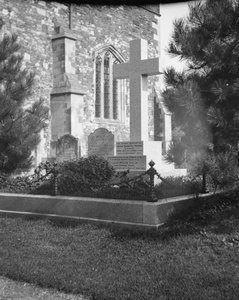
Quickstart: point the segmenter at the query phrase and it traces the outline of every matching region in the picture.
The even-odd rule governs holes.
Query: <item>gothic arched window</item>
[[[95,74],[95,117],[98,118],[117,120],[123,122],[125,121],[126,90],[126,80],[118,80],[113,78],[113,65],[116,63],[122,63],[126,61],[115,48],[111,45],[107,45],[99,48],[94,52]]]

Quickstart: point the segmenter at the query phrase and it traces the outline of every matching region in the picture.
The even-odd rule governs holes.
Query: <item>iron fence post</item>
[[[58,163],[54,162],[53,167],[54,184],[54,196],[55,196],[59,195],[58,188],[58,177],[57,179],[58,175],[57,164]]]
[[[149,175],[150,179],[150,198],[146,201],[149,202],[157,202],[158,200],[155,194],[154,189],[154,177],[157,173],[157,172],[154,168],[155,163],[151,160],[149,163],[150,169],[148,169],[146,173]]]

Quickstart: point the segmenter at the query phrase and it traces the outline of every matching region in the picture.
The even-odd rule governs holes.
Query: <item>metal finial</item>
[[[155,165],[154,161],[152,159],[148,164],[151,168]]]

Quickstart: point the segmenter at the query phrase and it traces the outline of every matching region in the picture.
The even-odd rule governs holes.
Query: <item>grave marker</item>
[[[117,142],[116,145],[116,154],[117,156],[128,155],[143,155],[143,142],[141,141],[139,142]]]
[[[56,144],[56,161],[59,162],[67,161],[71,160],[75,160],[79,158],[79,144],[78,139],[73,136],[69,134],[67,134],[58,139],[58,140]]]
[[[147,41],[142,39],[138,39],[130,42],[130,59],[128,63],[114,64],[113,74],[115,79],[122,79],[129,78],[130,88],[130,142],[118,142],[116,146],[116,152],[117,156],[110,156],[107,158],[114,168],[118,171],[126,170],[135,171],[146,171],[148,167],[148,164],[152,159],[156,164],[155,168],[160,172],[167,173],[167,174],[178,173],[178,170],[175,170],[174,164],[168,164],[163,160],[162,151],[162,141],[148,141],[148,84],[147,77],[149,76],[161,74],[159,67],[159,58],[148,59],[147,46]],[[186,173],[184,169],[182,173]]]
[[[92,133],[88,136],[88,156],[93,155],[101,156],[103,157],[109,155],[114,155],[115,153],[115,139],[113,133],[109,131],[105,128],[98,128]]]
[[[133,171],[145,171],[147,166],[146,165],[146,156],[144,155],[139,156],[135,156],[129,155],[131,156],[115,156],[107,157],[107,159],[112,166],[118,171],[124,171],[128,170]]]
[[[137,39],[130,42],[130,61],[126,63],[115,64],[113,70],[114,78],[121,79],[130,78],[130,141],[148,141],[148,86],[147,77],[154,75],[162,74],[159,69],[159,58],[148,59],[147,41],[143,39]]]

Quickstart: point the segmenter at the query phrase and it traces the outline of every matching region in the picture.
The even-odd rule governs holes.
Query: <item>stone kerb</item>
[[[165,199],[159,202],[152,203],[148,202],[129,200],[101,199],[95,198],[56,196],[34,195],[14,194],[0,193],[0,214],[7,216],[29,216],[70,219],[99,223],[132,226],[140,228],[156,228],[168,220],[171,216],[181,212],[193,206],[198,205],[199,202],[197,198],[193,196],[183,196],[170,199]]]

